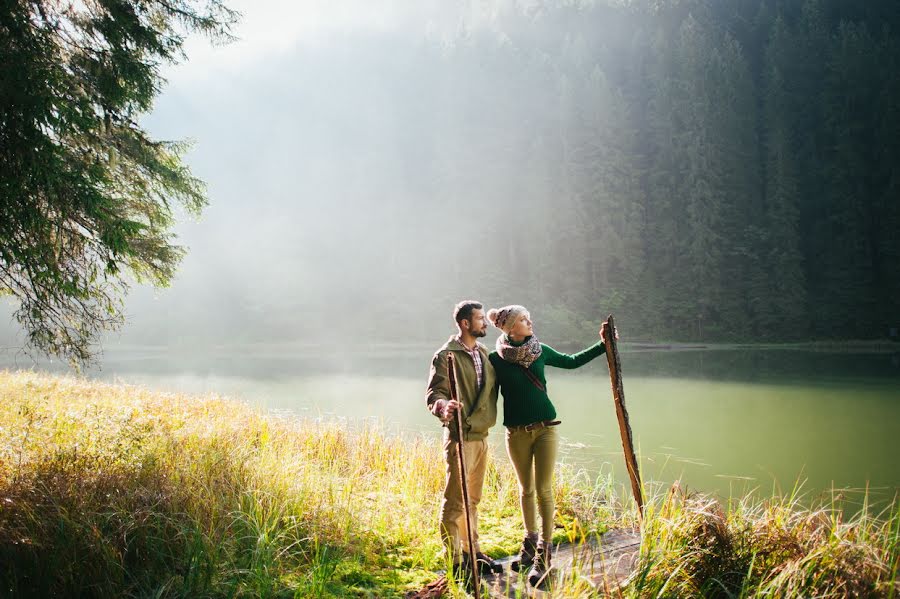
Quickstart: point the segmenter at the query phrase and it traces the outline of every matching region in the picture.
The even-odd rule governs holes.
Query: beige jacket
[[[488,430],[496,423],[498,388],[494,369],[489,360],[487,347],[480,343],[476,344],[481,355],[484,371],[483,385],[480,393],[476,395],[477,385],[477,377],[474,366],[474,361],[454,336],[433,356],[426,393],[426,403],[430,411],[437,416],[443,403],[450,400],[448,372],[448,353],[453,351],[456,365],[457,398],[464,407],[463,429],[465,440],[469,441],[484,439],[488,434]],[[452,420],[448,426],[451,438],[457,440],[455,426]]]

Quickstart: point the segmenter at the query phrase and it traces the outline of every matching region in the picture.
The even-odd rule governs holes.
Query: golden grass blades
[[[0,374],[0,596],[162,597],[397,597],[430,581],[446,566],[436,526],[445,470],[437,438],[388,433],[376,424],[342,420],[302,419],[267,413],[228,399],[152,392],[139,387],[94,383],[81,379],[22,372]],[[861,504],[848,511],[845,495],[833,494],[817,505],[796,486],[785,496],[747,493],[720,503],[718,499],[645,480],[646,509],[640,554],[634,571],[624,584],[607,577],[596,589],[575,572],[562,576],[548,597],[900,597],[900,511],[896,500],[876,514],[863,491]],[[637,518],[627,489],[617,487],[609,470],[592,474],[563,463],[557,471],[558,541],[582,541],[612,528],[635,525]],[[505,459],[489,463],[482,502],[480,530],[484,549],[495,558],[517,550],[522,535],[516,479]],[[456,597],[465,594],[451,584]]]
[[[757,498],[748,496],[729,501],[727,513],[714,498],[684,491],[677,485],[666,494],[658,494],[649,501],[640,560],[623,592],[629,597],[895,597],[900,589],[897,579],[898,545],[898,515],[896,499],[883,513],[875,516],[869,513],[865,496],[862,509],[848,516],[839,501],[832,499],[816,507],[802,506],[796,488],[786,497]]]

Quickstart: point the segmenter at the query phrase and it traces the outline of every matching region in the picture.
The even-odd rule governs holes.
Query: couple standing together
[[[470,569],[471,559],[476,559],[479,569],[486,573],[499,570],[497,563],[480,551],[477,528],[478,510],[487,462],[487,437],[489,429],[496,423],[498,391],[503,398],[503,424],[506,429],[506,450],[517,475],[525,535],[519,555],[511,564],[513,571],[528,571],[528,581],[539,586],[550,568],[554,522],[553,476],[559,445],[557,413],[547,393],[545,367],[578,368],[604,353],[603,329],[600,342],[574,355],[561,353],[540,342],[534,334],[529,312],[521,305],[512,305],[485,312],[482,303],[468,300],[455,305],[454,316],[458,331],[433,357],[426,394],[427,407],[445,426],[443,446],[446,465],[446,481],[441,510],[441,536],[453,561],[453,567],[460,581]],[[457,410],[461,412],[463,435],[462,449],[465,460],[474,548],[466,546],[463,499],[458,464],[459,441],[455,426],[449,426]],[[487,319],[502,332],[492,353],[477,340],[487,334]],[[448,374],[448,356],[452,351],[455,359],[458,401],[451,401]]]

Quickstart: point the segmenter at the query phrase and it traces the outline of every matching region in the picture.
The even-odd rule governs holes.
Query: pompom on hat
[[[529,314],[528,310],[523,306],[519,305],[511,305],[500,308],[492,309],[487,312],[487,317],[494,326],[507,334],[511,331],[522,314]]]

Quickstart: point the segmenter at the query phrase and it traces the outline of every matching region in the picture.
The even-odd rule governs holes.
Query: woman
[[[600,342],[574,355],[563,354],[540,342],[534,334],[529,312],[521,305],[512,305],[488,311],[488,319],[504,333],[497,339],[496,350],[489,354],[489,359],[495,370],[503,401],[507,451],[518,477],[522,515],[526,533],[520,553],[510,566],[516,571],[530,567],[527,579],[536,587],[550,570],[554,511],[553,476],[559,443],[555,408],[549,398],[546,387],[545,366],[573,369],[582,366],[605,352],[602,326]],[[538,534],[536,507],[541,519],[540,538]]]

